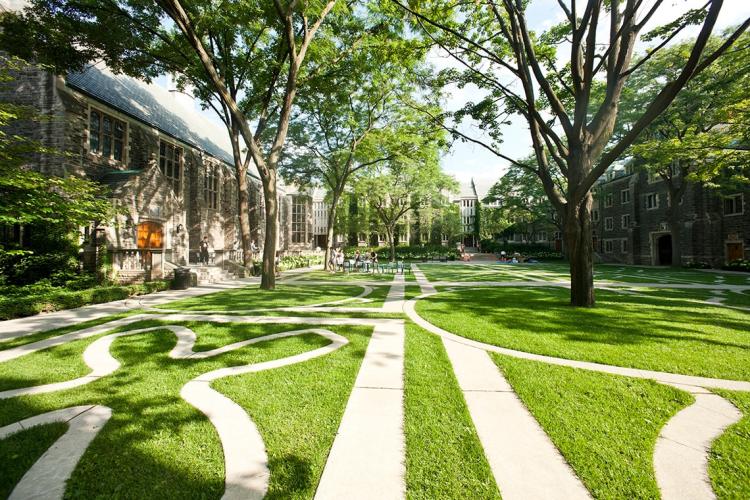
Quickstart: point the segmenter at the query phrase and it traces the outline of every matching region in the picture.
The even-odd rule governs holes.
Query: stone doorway
[[[672,264],[672,238],[670,234],[663,234],[663,235],[656,237],[657,255],[657,265],[663,265],[667,266]]]

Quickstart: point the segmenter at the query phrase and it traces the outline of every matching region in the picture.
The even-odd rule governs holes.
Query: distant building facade
[[[63,78],[30,66],[16,73],[12,85],[0,88],[0,99],[32,107],[51,120],[15,124],[12,131],[65,154],[39,155],[32,163],[34,168],[51,175],[76,175],[106,184],[111,188],[112,201],[122,212],[112,224],[83,228],[84,238],[97,233],[96,240],[105,242],[112,259],[113,269],[121,281],[133,281],[164,276],[172,267],[198,261],[198,243],[205,235],[210,239],[212,262],[241,261],[241,252],[236,183],[230,143],[225,129],[185,106],[174,94],[159,86],[151,85],[95,67]],[[292,187],[280,185],[280,231],[278,247],[282,252],[300,252],[314,249],[315,230],[313,197]],[[260,179],[254,171],[248,174],[250,189],[250,219],[253,241],[263,246],[265,213]]]
[[[651,175],[643,169],[621,168],[617,170],[610,170],[595,187],[593,218],[595,231],[594,246],[602,261],[644,265],[672,265],[672,238],[667,220],[666,209],[675,200],[670,200],[665,183],[659,176]],[[698,183],[690,183],[680,201],[681,265],[704,263],[718,268],[736,259],[750,258],[750,211],[748,190],[722,195]]]

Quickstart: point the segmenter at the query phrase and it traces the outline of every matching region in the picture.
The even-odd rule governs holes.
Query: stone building
[[[84,239],[95,233],[99,242],[104,238],[115,274],[124,282],[165,276],[173,267],[198,262],[198,243],[205,235],[210,241],[212,264],[219,266],[241,258],[237,195],[231,146],[226,129],[218,122],[214,123],[198,112],[190,99],[157,85],[144,83],[96,66],[63,78],[30,66],[16,73],[13,83],[0,89],[0,99],[35,108],[50,119],[15,124],[12,132],[37,140],[63,154],[43,154],[34,159],[32,166],[49,175],[78,175],[110,186],[112,203],[122,211],[113,222],[81,229]],[[285,253],[298,253],[313,249],[313,222],[312,197],[292,186],[280,185],[280,226],[278,249]],[[253,238],[260,247],[263,243],[264,213],[261,185],[256,171],[251,168],[248,176],[251,188],[250,220]]]
[[[593,215],[595,231],[594,246],[602,261],[644,265],[668,265],[672,263],[672,240],[666,214],[667,205],[671,203],[665,183],[660,177],[627,165],[611,169],[596,185]],[[750,209],[747,190],[721,195],[716,191],[697,183],[691,183],[686,190],[680,203],[682,264],[704,263],[718,268],[733,260],[750,257]]]

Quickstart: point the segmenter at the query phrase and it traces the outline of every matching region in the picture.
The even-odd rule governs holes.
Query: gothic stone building
[[[16,124],[12,132],[37,140],[63,154],[41,155],[32,162],[33,167],[51,175],[77,175],[107,184],[111,189],[112,201],[122,212],[114,222],[81,229],[86,238],[94,231],[98,241],[105,241],[116,274],[122,282],[164,276],[177,265],[184,265],[198,261],[198,243],[205,235],[209,238],[213,263],[218,265],[241,258],[236,184],[230,142],[224,126],[212,122],[196,111],[192,99],[157,85],[151,85],[93,66],[82,72],[60,77],[30,66],[14,74],[15,80],[0,90],[0,100],[30,106],[51,118],[43,121]],[[280,188],[280,234],[278,247],[282,252],[297,253],[313,249],[312,198],[290,186]],[[260,247],[263,241],[264,213],[260,182],[255,171],[248,173],[251,187],[251,225],[254,239]]]
[[[650,175],[644,170],[634,170],[628,167],[610,171],[596,186],[593,216],[595,231],[594,246],[602,261],[644,265],[670,265],[672,257],[672,241],[666,216],[666,208],[670,202],[665,182],[658,176]],[[716,267],[720,267],[735,259],[750,258],[750,208],[747,190],[720,196],[716,191],[693,182],[687,189],[680,203],[682,248],[682,264],[703,263]]]

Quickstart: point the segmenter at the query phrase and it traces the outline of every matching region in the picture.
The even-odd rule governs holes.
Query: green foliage
[[[725,269],[735,271],[750,272],[750,260],[742,259],[731,261],[728,265],[723,268]]]
[[[135,285],[105,286],[76,290],[77,287],[84,286],[84,280],[72,284],[71,289],[53,286],[49,281],[38,282],[33,285],[21,287],[11,287],[5,286],[0,289],[0,320],[32,315],[42,312],[49,312],[80,307],[84,305],[102,303],[169,289],[170,281],[153,281]]]
[[[323,256],[318,254],[314,255],[285,256],[280,259],[279,268],[282,271],[305,267],[309,267],[313,265],[319,265],[323,263]]]
[[[511,256],[518,251],[524,258],[532,258],[545,261],[562,259],[563,257],[561,253],[552,250],[549,245],[539,244],[508,244],[496,240],[486,239],[481,240],[482,251],[489,253],[494,253],[499,255],[502,251],[506,251],[506,255]]]
[[[434,260],[444,258],[448,260],[456,260],[459,256],[458,252],[455,247],[448,247],[440,245],[430,244],[428,245],[410,245],[412,246],[400,245],[395,247],[395,257],[397,261],[417,261]],[[370,253],[374,251],[377,253],[379,262],[387,262],[390,258],[390,249],[386,247],[371,247],[365,248],[347,249],[346,254],[346,258],[353,258],[355,251]]]

